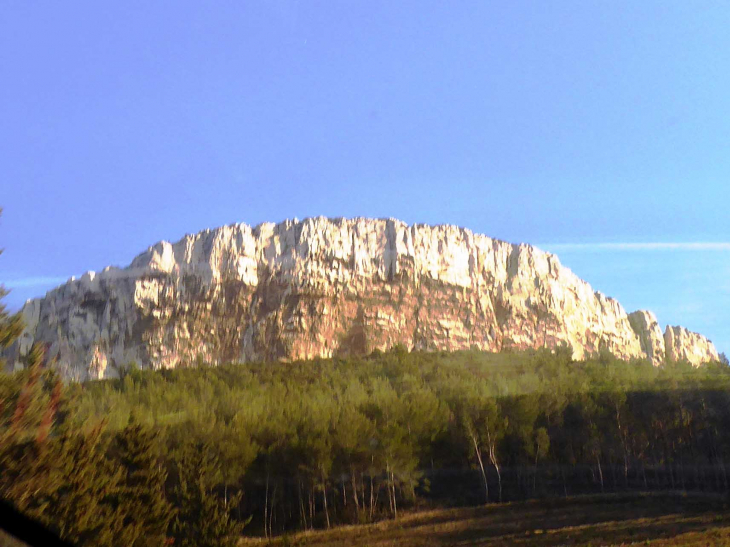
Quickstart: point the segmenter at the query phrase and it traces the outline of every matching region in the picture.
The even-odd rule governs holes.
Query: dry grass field
[[[641,545],[664,546],[693,546],[730,545],[730,507],[721,496],[700,494],[664,494],[629,494],[573,497],[565,499],[543,500],[468,508],[435,510],[408,514],[396,521],[387,521],[369,525],[339,527],[331,530],[300,533],[278,538],[272,541],[245,539],[241,545],[314,546],[352,545],[357,546],[466,546],[473,545],[486,546]]]

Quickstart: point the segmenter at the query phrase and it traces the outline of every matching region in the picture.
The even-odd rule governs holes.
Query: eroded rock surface
[[[634,332],[638,335],[643,353],[654,363],[661,363],[665,358],[666,352],[664,338],[656,316],[651,311],[640,310],[629,314],[629,320]]]
[[[527,245],[513,245],[453,226],[408,225],[395,219],[311,219],[253,226],[237,224],[186,236],[174,244],[162,241],[135,258],[127,268],[107,268],[99,273],[90,272],[47,293],[44,298],[29,301],[23,309],[28,327],[12,350],[11,361],[27,353],[33,341],[45,342],[65,378],[76,380],[114,376],[132,361],[143,367],[166,368],[198,363],[307,358],[384,350],[400,343],[410,349],[438,350],[527,348],[569,343],[577,359],[605,347],[621,358],[647,357],[658,364],[665,357],[655,317],[644,311],[628,316],[618,301],[593,291],[589,285],[560,264],[558,257]],[[705,338],[683,331],[668,338],[667,352],[696,363],[718,354]]]
[[[665,331],[664,338],[668,359],[674,361],[686,360],[694,364],[710,361],[715,361],[719,360],[719,355],[715,347],[708,339],[701,335],[690,331],[680,326],[668,326]]]

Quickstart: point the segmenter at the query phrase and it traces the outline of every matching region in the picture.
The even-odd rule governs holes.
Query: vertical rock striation
[[[652,312],[640,310],[629,314],[629,320],[632,328],[639,338],[642,351],[653,363],[660,363],[665,360],[666,352],[664,338],[656,317]]]
[[[674,361],[686,360],[692,363],[700,363],[710,361],[719,361],[719,355],[713,344],[702,335],[692,332],[680,326],[668,326],[665,331],[664,336],[664,342],[666,349],[668,359]]]
[[[327,219],[322,217],[251,226],[238,224],[189,235],[174,244],[162,241],[136,257],[127,268],[108,268],[97,274],[90,272],[47,293],[44,298],[29,301],[23,309],[27,326],[19,342],[11,350],[11,360],[24,356],[34,341],[46,342],[62,374],[70,380],[110,377],[133,361],[144,367],[165,368],[197,363],[308,358],[368,352],[401,344],[410,349],[433,350],[531,348],[569,343],[577,359],[605,348],[622,358],[646,357],[659,364],[664,358],[664,347],[655,317],[647,311],[628,315],[617,301],[598,293],[561,264],[556,256],[527,245],[513,245],[453,226],[408,225],[395,219]],[[683,330],[664,339],[670,357],[685,358],[697,364],[718,354],[705,338]]]

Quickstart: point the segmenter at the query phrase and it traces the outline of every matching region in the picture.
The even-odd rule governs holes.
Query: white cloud
[[[646,242],[642,243],[567,243],[543,244],[537,246],[554,251],[585,251],[589,252],[602,251],[661,251],[668,250],[691,251],[719,251],[730,252],[730,242]]]

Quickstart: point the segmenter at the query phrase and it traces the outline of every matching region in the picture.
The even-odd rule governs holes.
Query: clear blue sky
[[[254,223],[317,215],[396,217],[408,222],[451,223],[509,241],[543,244],[599,290],[620,299],[628,309],[654,308],[662,325],[679,323],[709,335],[723,351],[730,351],[730,253],[729,249],[601,248],[600,243],[730,242],[730,31],[730,4],[723,2],[654,1],[464,2],[322,1],[178,2],[5,2],[0,10],[0,244],[0,280],[14,289],[7,301],[14,307],[65,278],[111,264],[124,265],[153,242],[232,222]]]

